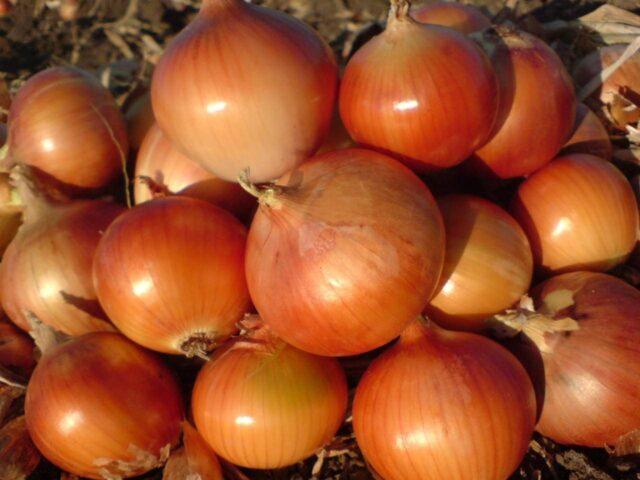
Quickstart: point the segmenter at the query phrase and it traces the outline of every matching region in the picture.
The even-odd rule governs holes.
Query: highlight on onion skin
[[[198,431],[220,456],[237,465],[250,468],[271,469],[292,465],[308,457],[332,439],[343,421],[347,405],[347,385],[345,375],[337,360],[313,355],[299,350],[285,343],[263,326],[249,333],[249,337],[236,339],[216,353],[200,372],[193,391],[192,410]]]
[[[318,149],[328,131],[337,92],[338,71],[335,59],[329,47],[310,27],[287,15],[239,0],[205,0],[197,18],[171,42],[156,67],[152,83],[152,103],[157,122],[176,148],[217,176],[228,181],[235,181],[240,173],[249,167],[251,181],[262,182],[275,179],[306,159]],[[224,69],[213,66],[226,65]]]
[[[278,184],[257,192],[261,203],[251,226],[247,243],[246,270],[248,285],[255,307],[269,327],[286,342],[311,353],[328,356],[354,355],[379,347],[392,340],[423,310],[436,288],[444,260],[444,228],[439,210],[427,187],[409,169],[386,155],[362,149],[348,149],[314,157],[280,180]]]
[[[148,202],[128,211],[117,219],[104,234],[95,254],[93,274],[97,295],[106,313],[120,331],[141,345],[163,353],[194,355],[204,355],[237,330],[236,323],[246,312],[250,304],[244,272],[244,255],[246,240],[246,228],[228,212],[206,202],[185,197],[169,197]]]
[[[28,166],[34,169],[49,183],[67,193],[81,193],[102,189],[115,180],[122,168],[122,160],[129,150],[125,122],[110,92],[88,73],[74,68],[64,67],[53,67],[40,72],[29,79],[18,92],[11,106],[8,123],[9,133],[9,162]]]
[[[127,134],[130,144],[131,149],[135,151],[139,150],[144,139],[148,132],[155,123],[155,119],[151,103],[150,92],[146,92],[133,101],[126,110],[124,117],[127,125]]]
[[[582,153],[597,156],[605,160],[612,160],[613,149],[609,135],[606,129],[595,113],[593,113],[584,103],[579,103],[577,107],[573,136],[565,143],[560,153],[562,155],[573,153]]]
[[[530,241],[536,267],[543,273],[548,274],[580,270],[606,271],[626,261],[636,244],[638,229],[638,206],[630,184],[616,167],[600,158],[584,154],[570,154],[556,159],[547,166],[531,176],[520,186],[512,203],[511,212],[522,226]]]
[[[16,191],[12,185],[8,174],[0,173],[0,256],[3,254],[9,244],[15,236],[22,222],[22,213],[23,207]]]
[[[441,198],[438,203],[445,225],[446,248],[444,268],[440,280],[438,290],[424,312],[442,327],[454,330],[481,330],[485,328],[485,319],[513,305],[528,291],[533,271],[533,259],[528,239],[519,224],[506,212],[496,205],[479,197],[454,194]]]
[[[451,28],[464,34],[468,34],[484,30],[485,29],[491,27],[491,21],[476,6],[446,1],[439,1],[411,9],[411,16],[420,23],[439,25]]]
[[[392,153],[419,173],[455,166],[488,141],[496,118],[498,103],[496,77],[487,57],[465,35],[444,27],[420,24],[408,15],[408,2],[401,1],[392,6],[386,30],[359,49],[346,66],[340,89],[340,114],[348,131],[357,143]]]
[[[169,449],[178,442],[183,414],[182,400],[178,386],[171,373],[156,356],[138,346],[119,334],[110,332],[96,332],[73,339],[46,352],[38,364],[28,385],[25,403],[26,422],[31,437],[38,448],[47,459],[62,469],[79,476],[93,479],[112,478],[117,475],[127,478],[142,474],[164,463],[169,454]]]
[[[481,176],[504,179],[529,175],[553,159],[572,133],[575,119],[576,101],[572,81],[559,57],[546,43],[530,34],[512,29],[500,28],[484,32],[481,38],[481,44],[489,54],[498,78],[500,98],[497,120],[491,139],[476,152],[468,167]]]
[[[536,407],[534,391],[526,372],[513,355],[495,342],[476,334],[445,331],[434,325],[416,321],[405,330],[397,343],[375,360],[367,370],[357,388],[353,408],[353,422],[356,439],[366,459],[381,477],[387,480],[418,478],[425,480],[452,478],[466,480],[488,479],[506,480],[517,467],[526,452],[534,428]]]

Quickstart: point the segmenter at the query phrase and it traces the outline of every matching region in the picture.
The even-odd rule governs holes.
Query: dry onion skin
[[[435,480],[446,479],[469,480],[506,480],[517,467],[526,452],[534,428],[536,409],[534,390],[525,370],[508,351],[493,341],[475,334],[445,331],[432,324],[416,321],[404,331],[397,343],[374,361],[365,373],[357,388],[353,408],[353,425],[358,444],[367,460],[379,475],[386,480],[407,479]]]
[[[411,9],[411,16],[416,20],[422,23],[428,24],[439,25],[451,28],[464,34],[468,34],[480,31],[490,27],[491,23],[488,17],[483,14],[480,9],[472,5],[468,5],[449,1],[438,1]]]
[[[2,255],[9,244],[15,236],[22,222],[22,216],[23,206],[18,194],[11,182],[9,175],[5,173],[0,173],[0,256]]]
[[[312,29],[293,17],[240,0],[205,0],[197,18],[170,43],[155,69],[152,84],[152,103],[157,122],[176,148],[217,176],[228,181],[235,181],[241,172],[249,168],[251,181],[262,182],[275,179],[306,159],[318,149],[328,131],[337,93],[338,69],[330,48]]]
[[[116,333],[108,332],[96,332],[72,339],[47,351],[39,362],[28,385],[25,403],[26,422],[31,438],[44,456],[60,468],[76,475],[93,479],[114,478],[127,478],[142,474],[161,465],[168,457],[170,448],[178,443],[183,412],[182,398],[177,384],[171,373],[156,356]]]
[[[200,200],[175,196],[151,201],[131,209],[117,219],[105,233],[96,251],[94,262],[94,283],[98,298],[106,313],[120,331],[141,345],[159,352],[192,356],[206,354],[236,331],[236,324],[246,312],[250,304],[244,272],[244,258],[246,239],[246,228],[231,214],[220,208]]]
[[[347,387],[345,375],[337,360],[313,355],[296,349],[273,335],[267,328],[259,327],[250,332],[248,337],[237,339],[217,353],[202,369],[196,381],[192,399],[192,410],[197,428],[209,445],[222,457],[239,466],[261,469],[273,469],[295,464],[309,456],[333,438],[343,420],[347,405]]]
[[[446,236],[445,263],[438,290],[425,311],[429,317],[443,327],[454,330],[481,330],[485,328],[485,319],[515,304],[529,289],[533,271],[533,259],[528,239],[516,220],[500,207],[482,198],[469,195],[450,195],[439,199],[438,204],[444,220]]]
[[[40,454],[31,440],[27,430],[24,416],[20,416],[4,424],[0,430],[0,477],[4,480],[23,480],[29,477],[37,467],[41,460]]]
[[[386,155],[363,149],[347,149],[314,157],[280,180],[277,185],[265,187],[256,193],[261,204],[252,223],[247,244],[246,269],[248,285],[255,306],[267,325],[282,339],[300,349],[321,355],[334,356],[355,355],[378,347],[392,340],[423,310],[436,288],[444,260],[444,229],[440,212],[429,190],[408,168]]]
[[[498,103],[496,77],[487,57],[463,34],[444,27],[420,24],[408,15],[409,1],[395,0],[392,5],[386,30],[359,49],[346,66],[340,90],[340,114],[348,131],[354,140],[360,144],[393,153],[415,170],[421,172],[450,167],[463,161],[489,139],[496,118]]]
[[[216,454],[192,425],[186,421],[182,423],[183,435],[183,448],[172,453],[163,471],[163,480],[222,480],[224,479],[221,465]]]
[[[547,166],[531,176],[520,185],[511,207],[512,212],[525,231],[531,244],[536,267],[546,274],[581,270],[606,271],[626,261],[636,244],[638,228],[638,207],[632,188],[622,173],[612,164],[594,156],[583,154],[570,154],[556,159]]]
[[[563,147],[560,153],[562,155],[573,153],[582,153],[597,156],[606,160],[612,160],[613,149],[609,135],[606,129],[595,113],[593,113],[584,103],[579,103],[576,112],[576,119],[573,134]]]

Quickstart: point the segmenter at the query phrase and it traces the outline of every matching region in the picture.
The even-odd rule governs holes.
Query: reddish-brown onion
[[[33,342],[28,336],[18,329],[11,323],[4,319],[0,319],[0,365],[15,369],[20,373],[28,373],[35,365],[34,346]]]
[[[519,224],[506,212],[495,204],[481,198],[468,195],[450,195],[439,200],[438,204],[444,220],[446,236],[445,263],[438,290],[425,312],[441,326],[455,330],[480,330],[485,328],[485,319],[515,304],[529,289],[533,271],[533,259],[528,239]]]
[[[9,244],[15,236],[22,222],[22,213],[23,207],[16,191],[11,184],[9,175],[4,173],[0,173],[0,256],[2,255]]]
[[[282,13],[238,0],[205,0],[197,18],[171,42],[155,69],[152,85],[152,103],[157,122],[174,145],[187,156],[224,180],[235,181],[240,173],[249,168],[251,181],[262,182],[277,178],[309,157],[321,144],[329,128],[337,90],[337,65],[330,49],[317,33],[301,22]]]
[[[46,458],[59,467],[78,476],[94,479],[132,477],[146,472],[164,463],[169,454],[169,449],[178,442],[183,414],[182,398],[177,384],[171,373],[156,356],[131,342],[120,334],[109,332],[95,332],[73,339],[46,352],[38,364],[28,385],[25,404],[27,426],[34,443]]]
[[[609,134],[604,126],[595,113],[593,113],[584,103],[579,103],[577,107],[576,116],[576,120],[574,126],[574,132],[571,138],[566,142],[559,154],[582,153],[597,156],[606,160],[611,160],[613,150]]]
[[[366,372],[357,388],[353,408],[353,423],[357,442],[365,457],[379,475],[386,480],[407,479],[435,480],[446,479],[469,480],[506,480],[516,468],[525,454],[534,428],[536,407],[534,391],[525,371],[515,358],[500,345],[480,335],[445,331],[433,325],[417,321],[406,329],[397,343],[374,361]]]
[[[491,140],[477,151],[469,166],[483,176],[509,178],[527,175],[542,167],[553,158],[571,135],[575,119],[576,101],[571,79],[557,54],[543,41],[527,33],[504,28],[494,31],[486,31],[482,38],[483,45],[490,54],[499,81],[500,103],[498,118]]]
[[[8,15],[12,12],[13,8],[13,4],[8,0],[0,0],[0,17],[3,17]]]
[[[336,109],[334,113],[329,133],[321,146],[316,153],[317,154],[325,153],[345,148],[355,147],[356,144],[347,131],[337,109]]]
[[[113,330],[112,326],[99,305],[92,281],[92,264],[94,253],[103,232],[123,210],[119,205],[104,201],[79,201],[61,204],[48,203],[44,198],[30,195],[26,189],[21,189],[22,199],[25,203],[24,222],[17,235],[6,251],[0,269],[0,286],[2,307],[14,323],[27,332],[32,329],[28,317],[30,313],[34,314],[44,323],[55,329],[71,335],[78,335],[99,330]]]
[[[251,226],[247,247],[246,273],[251,296],[258,311],[275,333],[289,343],[303,350],[322,355],[339,356],[358,354],[378,347],[393,339],[423,310],[436,288],[444,260],[444,228],[439,210],[427,187],[406,167],[386,155],[362,149],[348,149],[316,156],[282,179],[278,185],[259,192],[261,204]]]
[[[594,156],[583,154],[570,154],[557,159],[527,179],[519,188],[511,207],[512,213],[522,226],[530,241],[536,266],[545,273],[555,273],[580,270],[607,271],[626,260],[636,244],[638,228],[638,207],[632,188],[619,170],[610,163]]]
[[[371,40],[353,56],[346,67],[340,91],[340,112],[346,128],[356,142],[396,154],[418,172],[453,166],[461,162],[488,140],[496,118],[498,103],[496,77],[486,56],[468,39],[458,32],[444,27],[420,24],[408,15],[409,1],[402,0],[393,2],[386,31]]]
[[[150,92],[146,92],[138,97],[130,104],[125,113],[125,119],[127,123],[127,132],[131,148],[135,151],[139,150],[144,139],[148,132],[155,123],[151,102]]]
[[[437,1],[411,10],[411,16],[416,20],[422,23],[440,25],[452,28],[464,34],[467,34],[483,30],[491,26],[490,20],[476,6],[458,3],[450,1]]]
[[[272,469],[291,465],[309,456],[333,438],[343,420],[347,404],[347,385],[345,375],[337,360],[317,356],[301,351],[277,338],[266,328],[262,327],[249,333],[248,337],[236,340],[216,354],[202,369],[196,381],[192,401],[192,411],[198,431],[216,452],[234,464],[249,468]]]
[[[14,99],[9,114],[9,154],[7,158],[8,162],[27,165],[35,169],[42,177],[57,187],[73,193],[99,189],[107,185],[116,178],[122,167],[122,162],[128,151],[125,122],[111,94],[95,79],[89,74],[80,70],[66,67],[55,67],[40,72],[29,79],[21,88]]]
[[[100,302],[111,320],[124,334],[145,347],[165,353],[196,355],[206,354],[220,342],[236,331],[236,323],[246,312],[250,304],[244,272],[244,256],[246,240],[246,228],[225,210],[200,200],[177,196],[152,201],[138,206],[119,217],[105,233],[96,251],[94,262],[94,284]]]
[[[256,207],[256,200],[248,194],[236,183],[227,182],[214,176],[176,150],[166,138],[158,126],[154,125],[150,129],[141,146],[136,161],[136,177],[148,177],[159,186],[173,193],[201,199],[219,206],[229,211],[245,222],[249,220]],[[140,204],[153,198],[153,193],[148,185],[143,181],[137,181],[134,190],[136,204]]]

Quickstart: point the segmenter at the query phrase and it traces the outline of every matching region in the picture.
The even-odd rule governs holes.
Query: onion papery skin
[[[553,159],[570,136],[573,130],[576,108],[576,99],[571,79],[557,54],[543,41],[525,32],[502,29],[498,33],[489,30],[482,37],[483,46],[489,53],[498,78],[500,97],[500,108],[491,140],[476,152],[469,166],[471,170],[484,177],[504,179],[525,176],[537,170]]]
[[[444,268],[441,277],[438,291],[425,311],[429,317],[443,327],[454,330],[482,330],[485,326],[485,319],[512,306],[528,291],[533,273],[533,259],[528,239],[519,224],[503,209],[482,198],[469,195],[448,195],[437,201],[445,223],[446,249]]]
[[[27,373],[31,371],[35,365],[34,346],[33,341],[25,334],[4,318],[0,318],[0,365],[14,369],[22,373]]]
[[[577,107],[573,136],[565,143],[560,153],[562,155],[574,153],[581,153],[593,155],[601,158],[605,160],[611,160],[613,149],[609,135],[606,129],[595,113],[593,113],[584,103],[579,103]]]
[[[120,331],[136,342],[150,349],[165,353],[194,355],[205,353],[236,331],[236,323],[246,312],[250,304],[244,273],[244,254],[246,242],[246,228],[228,212],[206,202],[185,197],[171,197],[151,201],[132,209],[115,221],[104,235],[97,249],[94,261],[94,283],[99,300],[109,317]]]
[[[239,466],[262,469],[272,469],[292,465],[311,455],[334,437],[343,420],[347,405],[347,387],[345,375],[337,360],[313,355],[299,350],[278,339],[265,337],[255,339],[255,334],[248,342],[240,339],[216,354],[202,369],[196,381],[192,399],[192,411],[198,430],[211,447],[222,457]]]
[[[531,243],[535,265],[542,273],[547,274],[581,270],[606,271],[627,260],[637,241],[638,223],[638,207],[631,186],[619,170],[610,163],[594,156],[582,154],[572,154],[557,158],[547,166],[527,179],[519,188],[511,206],[512,213],[522,226]]]
[[[240,185],[219,179],[176,150],[167,139],[157,125],[153,125],[142,144],[136,160],[136,177],[147,176],[159,185],[174,193],[204,200],[219,206],[229,211],[244,221],[249,220],[257,205],[255,199],[245,192]],[[142,182],[136,182],[134,192],[136,205],[151,200],[153,196],[149,187]]]
[[[517,467],[526,452],[534,428],[536,407],[534,391],[526,372],[506,349],[484,337],[469,333],[450,332],[416,322],[405,331],[398,342],[374,361],[365,373],[356,391],[353,408],[353,425],[358,444],[367,460],[384,480],[408,479],[437,480],[443,479],[473,480],[506,480]]]
[[[25,412],[28,430],[35,444],[46,458],[64,470],[79,476],[94,479],[103,479],[105,472],[127,478],[142,474],[161,464],[170,447],[179,441],[180,425],[184,414],[182,400],[178,386],[170,371],[157,357],[116,333],[108,332],[95,332],[71,340],[47,352],[39,362],[28,385],[25,403]],[[125,468],[118,468],[117,462],[123,462]]]
[[[422,23],[439,25],[451,28],[464,34],[468,34],[481,31],[491,26],[490,20],[476,6],[446,1],[439,1],[412,9],[411,16],[416,20]]]
[[[340,150],[315,157],[281,180],[281,185],[291,185],[260,206],[251,225],[247,246],[246,270],[249,289],[257,311],[278,336],[300,349],[324,356],[354,355],[379,347],[393,339],[423,310],[436,288],[444,260],[444,228],[439,210],[427,187],[406,167],[386,155],[362,149]]]
[[[318,149],[328,131],[337,93],[338,73],[336,62],[329,47],[310,27],[283,13],[246,3],[242,0],[206,0],[196,19],[171,42],[155,69],[152,84],[152,105],[157,122],[176,148],[217,176],[228,181],[235,181],[240,173],[249,168],[251,181],[262,182],[275,179],[306,159]]]
[[[0,173],[0,257],[15,236],[22,222],[22,208],[13,196],[15,192],[10,180],[9,174]]]
[[[496,77],[486,56],[464,35],[444,27],[420,24],[407,17],[396,19],[392,15],[386,30],[363,46],[351,59],[346,67],[340,90],[340,114],[349,133],[357,143],[392,153],[419,173],[455,166],[488,141],[496,118],[498,102]]]
[[[43,323],[61,332],[74,336],[96,331],[110,330],[114,329],[100,306],[93,286],[92,275],[93,257],[102,234],[113,220],[124,210],[121,206],[108,202],[83,200],[61,205],[50,205],[32,217],[27,218],[16,237],[6,250],[0,269],[0,286],[2,307],[13,322],[23,330],[30,331],[32,327],[27,316],[31,312]],[[25,215],[30,214],[31,206],[27,205]]]
[[[150,92],[146,92],[134,100],[127,109],[125,113],[125,118],[127,125],[127,133],[132,151],[138,151],[139,150],[146,135],[155,123],[155,119],[152,108]]]
[[[576,332],[546,333],[544,345],[538,345],[522,336],[512,350],[523,360],[536,384],[541,400],[542,411],[536,430],[559,443],[601,448],[606,445],[615,446],[620,437],[640,427],[640,410],[636,407],[640,393],[640,342],[638,326],[640,322],[640,292],[621,280],[606,274],[590,272],[573,272],[552,277],[532,291],[532,296],[537,310],[546,312],[555,318],[569,317],[577,321],[579,328]]]
[[[42,178],[66,193],[82,193],[101,189],[115,180],[122,168],[123,157],[128,153],[128,143],[125,122],[111,94],[99,82],[86,72],[66,67],[55,67],[40,72],[29,79],[18,92],[12,103],[9,115],[9,155],[12,162],[26,165],[36,170]]]

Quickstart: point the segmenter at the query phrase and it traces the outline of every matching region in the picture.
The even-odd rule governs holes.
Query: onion
[[[640,428],[640,411],[637,404],[640,390],[640,292],[617,278],[600,273],[576,272],[555,276],[533,290],[536,311],[515,312],[519,316],[518,329],[524,332],[511,346],[527,367],[537,387],[542,411],[536,430],[560,443],[594,447],[615,446],[627,434]],[[523,314],[530,318],[522,323]]]
[[[20,416],[10,421],[0,429],[0,477],[4,480],[19,480],[28,478],[37,467],[41,460],[41,456],[31,440],[27,430],[24,416]]]
[[[325,153],[341,149],[355,147],[356,144],[347,131],[337,110],[334,113],[329,133],[325,140],[317,152],[317,154]]]
[[[541,40],[527,33],[501,27],[498,31],[486,31],[482,37],[483,46],[490,54],[500,85],[500,105],[497,122],[491,140],[477,152],[470,164],[471,169],[484,176],[508,178],[528,175],[551,161],[571,135],[575,119],[576,101],[571,79],[557,54]]]
[[[13,4],[8,0],[0,0],[0,17],[4,17],[8,15],[12,12],[13,8]]]
[[[249,168],[251,181],[261,182],[275,179],[306,159],[320,146],[329,127],[337,90],[337,65],[329,48],[315,32],[299,21],[282,13],[238,0],[204,0],[202,9],[194,21],[171,42],[155,69],[152,85],[152,105],[158,124],[178,150],[224,180],[235,181],[241,172]]]
[[[220,463],[216,455],[211,449],[201,436],[186,420],[182,425],[183,427],[183,437],[184,447],[171,455],[163,471],[163,480],[223,480],[223,475]]]
[[[149,471],[166,461],[170,448],[178,442],[183,411],[179,388],[171,373],[155,356],[117,334],[109,332],[95,332],[71,340],[47,351],[38,364],[28,385],[25,403],[26,422],[31,438],[45,457],[59,467],[73,474],[94,479],[132,477]]]
[[[546,274],[580,270],[606,271],[625,261],[633,250],[637,239],[638,225],[638,207],[631,187],[620,171],[611,164],[591,155],[571,154],[559,158],[529,178],[520,186],[512,205],[512,212],[527,234],[533,250],[535,265]]]
[[[0,173],[0,256],[2,255],[9,244],[15,236],[22,221],[22,205],[16,191],[12,186],[8,174]]]
[[[434,325],[416,321],[405,330],[397,343],[374,361],[366,372],[357,388],[353,408],[353,423],[357,442],[365,457],[379,475],[386,480],[407,479],[506,480],[519,464],[527,449],[535,423],[535,395],[527,374],[515,358],[501,346],[479,335],[444,331]]]
[[[134,100],[127,109],[125,113],[125,118],[127,125],[127,132],[131,148],[135,151],[139,150],[144,139],[148,132],[154,124],[155,120],[152,109],[150,93],[146,92]]]
[[[14,323],[25,331],[32,329],[27,315],[32,312],[45,324],[70,335],[78,335],[99,330],[112,330],[113,327],[99,306],[92,282],[92,262],[94,253],[103,231],[123,211],[122,207],[106,201],[79,201],[62,204],[54,204],[29,192],[27,188],[21,188],[22,200],[25,204],[24,223],[16,237],[6,251],[0,269],[0,285],[2,307]]]
[[[9,116],[8,162],[29,165],[51,184],[68,192],[76,193],[103,188],[117,177],[128,148],[124,121],[111,94],[86,72],[66,67],[57,67],[45,70],[35,75],[24,84],[13,101]]]
[[[150,130],[142,144],[136,160],[136,177],[148,177],[159,186],[167,191],[207,201],[226,209],[242,220],[249,220],[256,207],[256,201],[249,195],[236,183],[227,182],[216,177],[177,151],[166,138],[155,124]],[[137,182],[134,189],[136,203],[139,204],[152,199],[152,191],[145,182]]]
[[[236,323],[244,315],[250,304],[244,272],[244,255],[246,240],[246,228],[228,212],[203,201],[182,197],[170,197],[149,202],[132,209],[118,218],[105,233],[96,251],[94,263],[94,284],[100,302],[114,324],[127,336],[145,347],[165,353],[193,355],[204,355],[236,330]]]
[[[33,343],[29,337],[19,330],[12,324],[0,318],[0,365],[15,369],[20,373],[29,373],[35,365],[34,347]]]
[[[438,1],[412,9],[411,16],[416,20],[422,23],[438,25],[449,27],[454,29],[464,34],[468,34],[480,31],[485,29],[491,27],[491,21],[477,7],[449,1]]]
[[[484,320],[516,303],[529,288],[533,269],[533,258],[527,237],[517,222],[506,212],[496,205],[481,198],[467,195],[450,195],[439,200],[438,204],[444,220],[446,235],[446,249],[444,269],[440,281],[438,292],[432,299],[425,312],[440,325],[455,330],[480,330],[485,327]]]
[[[409,17],[408,10],[410,2],[406,0],[393,0],[386,31],[371,40],[354,55],[347,65],[340,91],[340,113],[346,127],[355,142],[391,152],[402,157],[407,164],[420,172],[453,166],[461,162],[488,140],[495,121],[497,110],[497,81],[487,57],[468,39],[458,32],[438,26],[420,24]]]
[[[280,183],[257,192],[261,204],[251,226],[247,245],[246,272],[250,293],[258,312],[279,337],[300,349],[321,355],[334,356],[352,355],[371,350],[390,341],[423,310],[436,288],[444,258],[444,230],[440,213],[427,187],[404,166],[387,156],[362,149],[352,149],[333,152],[315,157],[281,179]]]
[[[196,381],[192,401],[192,411],[198,431],[217,453],[234,464],[249,468],[272,469],[292,465],[309,456],[333,438],[343,420],[347,404],[347,385],[345,375],[337,360],[316,356],[296,349],[276,337],[254,317],[251,321],[259,323],[246,337],[238,339],[222,349],[203,367]]]
[[[613,148],[607,131],[599,119],[586,105],[579,103],[577,107],[576,118],[573,135],[565,144],[560,154],[581,153],[590,154],[611,161]]]

